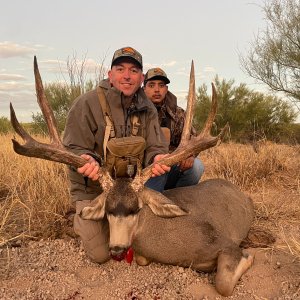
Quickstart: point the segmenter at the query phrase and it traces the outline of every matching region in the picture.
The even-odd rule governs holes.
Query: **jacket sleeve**
[[[66,123],[63,140],[63,143],[66,149],[78,155],[85,154],[89,154],[94,157],[101,153],[104,128],[103,122],[101,123],[102,114],[101,109],[96,97],[96,93],[91,92],[82,95],[75,100],[69,112]],[[92,200],[103,191],[102,190],[98,181],[93,181],[90,179],[86,179],[73,168],[69,168],[70,190],[71,197],[73,201],[82,200]]]
[[[104,122],[102,122],[103,126],[100,125],[99,129],[99,118],[103,119],[100,106],[95,100],[92,92],[88,95],[83,95],[76,99],[74,103],[69,112],[67,119],[64,133],[63,142],[64,146],[69,150],[78,155],[85,154],[89,154],[94,156],[101,153],[102,142],[103,138],[102,137],[104,130]],[[96,119],[96,115],[98,119],[98,125]]]
[[[152,163],[155,156],[159,154],[167,154],[168,152],[168,143],[165,138],[162,132],[158,121],[158,117],[157,112],[154,106],[148,110],[148,114],[146,130],[146,146],[144,162],[145,166],[147,166]]]

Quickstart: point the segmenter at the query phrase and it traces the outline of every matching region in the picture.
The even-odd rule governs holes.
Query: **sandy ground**
[[[217,294],[214,285],[214,272],[209,274],[201,273],[179,267],[154,264],[144,267],[138,266],[134,261],[130,264],[124,261],[118,262],[113,260],[101,265],[90,262],[82,249],[80,242],[77,238],[66,238],[52,241],[44,241],[30,242],[28,245],[9,249],[0,249],[0,299],[61,299],[65,300],[86,299],[169,299],[226,299]],[[291,254],[278,250],[274,251],[274,247],[266,249],[254,248],[247,250],[256,256],[254,264],[242,278],[237,285],[232,296],[227,299],[300,299],[300,263]]]

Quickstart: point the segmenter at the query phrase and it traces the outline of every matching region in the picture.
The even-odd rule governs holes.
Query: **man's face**
[[[126,96],[131,96],[135,94],[135,93],[141,85],[144,79],[144,76],[141,69],[135,64],[129,61],[122,61],[112,67],[108,74],[110,82],[114,87],[122,92]]]
[[[148,80],[144,88],[145,93],[148,98],[149,99],[155,104],[159,104],[164,100],[168,90],[168,86],[166,84],[163,80]]]

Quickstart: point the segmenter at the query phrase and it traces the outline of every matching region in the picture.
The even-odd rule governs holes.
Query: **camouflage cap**
[[[120,58],[130,58],[134,60],[141,69],[143,69],[142,55],[136,50],[134,48],[130,47],[123,47],[123,48],[116,50],[114,53],[111,64],[111,67],[117,63]]]
[[[163,80],[166,84],[170,83],[170,80],[168,78],[166,73],[160,68],[151,68],[153,69],[149,69],[146,74],[144,80],[144,85],[150,80],[155,80],[155,79],[159,80],[159,79]]]

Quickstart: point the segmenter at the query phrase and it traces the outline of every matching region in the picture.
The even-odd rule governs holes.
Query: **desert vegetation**
[[[225,143],[201,153],[201,158],[204,162],[206,169],[204,179],[220,177],[228,180],[236,184],[254,200],[256,213],[256,217],[253,227],[267,230],[275,236],[277,240],[276,246],[286,250],[299,259],[300,256],[300,147],[272,143],[265,140],[258,143],[250,145],[231,143]],[[69,217],[73,210],[68,191],[67,167],[60,164],[38,159],[21,156],[13,151],[11,142],[12,134],[1,135],[0,158],[0,247],[8,247],[21,245],[31,240],[63,238],[67,235],[74,238]],[[38,140],[46,142],[46,137],[36,136]]]
[[[61,232],[65,221],[65,215],[70,207],[67,178],[67,171],[65,166],[38,159],[33,159],[18,155],[13,151],[11,141],[12,135],[1,135],[0,158],[1,171],[0,182],[0,213],[1,217],[0,234],[0,245],[9,244],[14,245],[17,240],[35,239],[49,237],[61,236]],[[41,136],[38,140],[44,140]]]

